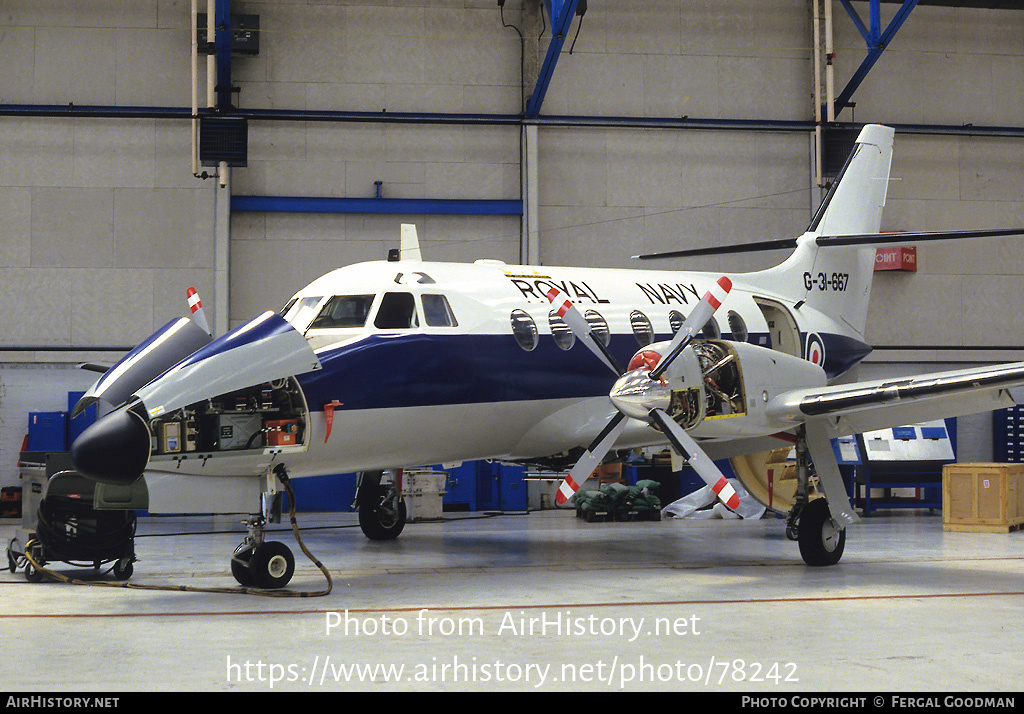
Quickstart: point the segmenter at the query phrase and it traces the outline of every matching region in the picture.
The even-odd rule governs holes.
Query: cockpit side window
[[[301,298],[293,299],[282,309],[280,314],[299,332],[304,332],[316,314],[314,311],[316,307],[322,299],[322,296],[310,296]]]
[[[435,327],[456,327],[458,323],[445,296],[438,294],[422,294],[422,302],[425,325]]]
[[[411,293],[397,292],[393,292],[384,294],[373,325],[380,329],[408,329],[419,325],[417,316],[414,297]]]
[[[309,326],[310,329],[351,328],[365,326],[375,295],[357,295],[355,296],[334,296],[329,299]]]

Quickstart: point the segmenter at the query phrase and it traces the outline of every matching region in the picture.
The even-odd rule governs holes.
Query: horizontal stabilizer
[[[1024,235],[1024,228],[1008,229],[916,232],[877,233],[833,236],[818,236],[814,242],[820,247],[875,246],[983,238],[994,238]],[[633,259],[641,260],[757,252],[796,248],[797,239],[778,239],[739,245],[707,247],[632,256]]]
[[[1024,235],[1024,229],[977,230],[924,232],[908,232],[831,236],[819,236],[816,240],[817,244],[822,247],[886,245],[938,241],[952,241],[966,239],[1006,237],[1017,235]]]
[[[745,244],[678,250],[656,253],[630,256],[632,259],[641,260],[718,255],[786,249],[794,249],[797,244],[797,239],[793,238],[769,240]]]

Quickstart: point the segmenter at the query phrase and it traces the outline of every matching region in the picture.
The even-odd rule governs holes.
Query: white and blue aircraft
[[[175,483],[197,511],[214,511],[210,499],[241,493],[251,533],[232,559],[232,571],[241,584],[280,588],[291,579],[295,561],[286,547],[263,539],[271,502],[292,477],[360,472],[357,500],[364,533],[372,539],[394,539],[406,522],[400,479],[381,476],[414,467],[482,459],[573,465],[556,498],[565,503],[600,463],[622,450],[667,444],[734,508],[736,494],[713,460],[763,450],[770,439],[783,438],[796,447],[797,477],[793,498],[769,504],[788,515],[787,531],[809,565],[836,564],[843,552],[847,527],[856,521],[831,445],[832,438],[893,426],[996,409],[1015,404],[1010,388],[1024,384],[1024,363],[854,384],[833,383],[871,351],[864,337],[876,245],[1016,234],[1020,230],[880,235],[894,132],[882,125],[863,128],[851,155],[802,237],[758,244],[762,248],[794,247],[789,259],[768,270],[729,276],[706,273],[510,265],[490,259],[468,264],[423,262],[410,225],[404,227],[401,259],[352,265],[332,271],[297,292],[280,313],[267,312],[216,339],[209,334],[197,295],[188,295],[195,315],[167,323],[97,380],[75,411],[100,400],[112,408],[74,442],[71,454],[77,471],[102,483],[129,484],[146,474],[148,482]]]

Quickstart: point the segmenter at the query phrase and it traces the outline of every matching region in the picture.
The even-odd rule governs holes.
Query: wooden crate
[[[599,486],[606,483],[616,483],[625,484],[625,479],[623,473],[623,463],[611,463],[598,466],[592,474],[597,480]]]
[[[943,530],[956,531],[997,532],[1007,533],[1024,525],[1024,464],[976,463],[972,464],[949,464],[943,467]]]

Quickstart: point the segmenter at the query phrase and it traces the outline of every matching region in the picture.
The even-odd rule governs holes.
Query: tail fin
[[[845,325],[858,339],[864,336],[873,273],[875,249],[870,246],[833,247],[817,244],[818,237],[877,233],[880,228],[882,210],[886,200],[894,130],[882,125],[868,125],[863,128],[846,163],[821,204],[805,234],[798,239],[796,250],[785,262],[773,268],[746,276],[778,292],[790,295],[798,304],[818,311]]]
[[[894,132],[893,128],[880,125],[867,125],[861,130],[853,150],[815,215],[808,229],[808,234],[833,236],[876,233],[880,230],[882,212],[886,199]]]

